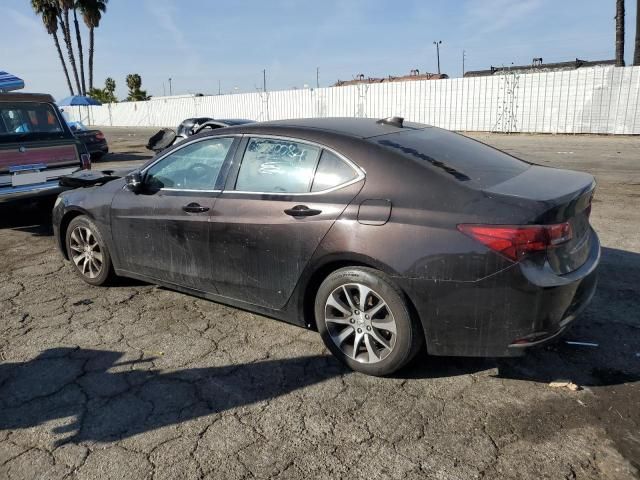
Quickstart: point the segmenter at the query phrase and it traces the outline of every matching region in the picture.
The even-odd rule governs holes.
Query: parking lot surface
[[[397,478],[624,479],[639,478],[640,458],[640,139],[628,137],[495,135],[475,133],[474,137],[536,163],[591,172],[599,181],[591,219],[604,245],[597,297],[565,339],[597,345],[579,346],[560,342],[516,360],[433,358],[424,354],[393,378],[375,378],[349,372],[330,356],[315,333],[246,312],[138,282],[124,280],[112,288],[90,287],[77,278],[55,249],[47,205],[0,206],[0,479],[233,478]],[[153,129],[105,129],[112,153],[93,168],[134,167],[150,155],[142,148]],[[580,390],[549,384],[557,379],[573,382]]]

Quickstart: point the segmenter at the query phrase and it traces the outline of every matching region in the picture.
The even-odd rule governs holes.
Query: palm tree
[[[615,16],[616,24],[616,66],[625,66],[624,57],[624,21],[625,13],[624,0],[616,0],[616,18]]]
[[[36,14],[40,15],[47,31],[53,38],[65,76],[69,89],[70,95],[74,95],[73,89],[67,68],[60,45],[57,33],[58,29],[58,13],[59,8],[56,2],[49,0],[31,0],[31,4]]]
[[[88,69],[89,69],[89,88],[93,89],[93,67],[94,45],[94,29],[98,27],[103,13],[105,13],[108,0],[78,0],[77,3],[90,34]]]
[[[69,10],[73,8],[76,0],[58,0],[59,9],[58,20],[64,34],[64,38],[67,49],[69,61],[71,65],[73,72],[77,91],[81,94],[82,90],[80,84],[71,37],[69,23]]]
[[[126,78],[126,83],[129,89],[129,92],[126,101],[139,101],[148,100],[149,98],[147,95],[146,90],[141,90],[141,84],[142,80],[139,74],[128,74]]]
[[[640,66],[640,0],[637,0],[636,17],[636,24],[635,41],[634,56],[633,65]]]
[[[79,27],[79,23],[77,17],[77,12],[78,2],[75,2],[73,8],[73,13],[75,29],[79,57],[80,69],[80,75],[82,90],[82,95],[86,95],[86,86],[84,70],[84,61],[82,43]]]

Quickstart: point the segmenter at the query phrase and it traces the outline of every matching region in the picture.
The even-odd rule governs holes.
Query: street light
[[[440,68],[439,49],[439,45],[443,43],[442,42],[441,40],[439,41],[435,41],[432,43],[436,46],[437,54],[437,62],[438,74],[440,74]]]

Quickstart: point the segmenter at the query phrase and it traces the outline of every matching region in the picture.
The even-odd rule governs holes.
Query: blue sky
[[[360,73],[370,76],[407,74],[412,68],[433,72],[437,70],[434,40],[441,40],[441,70],[453,77],[461,75],[463,48],[467,53],[466,70],[487,68],[491,65],[528,64],[533,57],[543,57],[545,62],[569,60],[576,58],[601,59],[614,57],[615,0],[238,0],[234,1],[110,0],[107,13],[96,33],[95,78],[101,86],[108,75],[117,81],[117,95],[126,96],[125,75],[139,72],[150,95],[162,95],[172,77],[173,93],[217,93],[219,80],[223,91],[253,91],[262,84],[262,70],[267,69],[267,89],[284,89],[316,84],[316,67],[320,68],[320,85],[327,86],[339,79],[346,80]],[[49,92],[59,98],[68,93],[52,40],[30,8],[30,0],[2,0],[0,11],[0,67],[25,79],[27,90]],[[626,33],[626,61],[632,61],[636,0],[627,0]]]

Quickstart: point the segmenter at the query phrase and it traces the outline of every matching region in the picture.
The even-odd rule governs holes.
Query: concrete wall
[[[640,67],[594,67],[568,71],[513,74],[461,79],[432,80],[269,92],[153,100],[142,102],[129,102],[91,107],[66,107],[65,111],[73,119],[100,126],[141,126],[176,127],[185,117],[210,116],[218,118],[246,118],[260,121],[304,117],[334,117],[338,116],[378,118],[397,115],[409,120],[454,130],[473,131],[620,134],[640,134]]]

